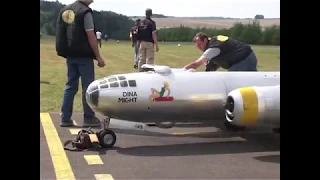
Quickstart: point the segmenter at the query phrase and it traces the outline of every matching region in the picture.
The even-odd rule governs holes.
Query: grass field
[[[43,37],[40,41],[40,112],[59,112],[60,110],[62,99],[64,86],[66,81],[66,71],[65,60],[56,55],[54,38],[50,37]],[[100,50],[106,62],[106,67],[102,68],[96,67],[96,78],[98,78],[116,73],[125,73],[134,72],[133,65],[133,49],[129,42],[122,42],[118,43],[112,42],[104,43]],[[177,43],[159,43],[160,51],[156,55],[155,60],[156,64],[161,64],[179,68],[194,60],[200,56],[201,52],[194,47],[191,43],[181,43],[181,47],[177,47]],[[259,61],[259,70],[272,71],[272,70],[279,71],[280,69],[280,47],[270,46],[253,46]],[[82,112],[81,95],[81,85],[74,101],[74,112]],[[205,68],[202,68],[197,71],[203,70]]]
[[[219,29],[224,28],[228,28],[232,27],[234,23],[239,22],[246,24],[253,21],[251,20],[253,19],[220,19],[207,19],[187,18],[153,18],[157,25],[157,28],[162,28],[167,27],[165,28],[175,27],[179,27],[182,23],[182,25],[194,28],[200,27],[215,28]],[[259,20],[261,26],[264,27],[275,25],[280,25],[280,19],[262,19],[264,20]],[[134,20],[137,18],[131,18]]]

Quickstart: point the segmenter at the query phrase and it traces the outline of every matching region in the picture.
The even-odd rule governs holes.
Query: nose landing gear
[[[116,135],[113,130],[108,129],[109,127],[110,121],[110,117],[105,117],[102,122],[101,124],[102,126],[102,130],[97,133],[97,134],[99,141],[100,146],[104,148],[112,148],[116,142],[117,138],[116,139]]]

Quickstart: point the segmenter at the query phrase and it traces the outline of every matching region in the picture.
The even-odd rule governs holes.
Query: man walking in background
[[[101,49],[101,39],[102,33],[98,30],[97,29],[96,35],[99,46]]]
[[[134,68],[137,69],[139,60],[139,43],[137,42],[138,26],[138,25],[140,21],[140,19],[137,19],[135,25],[136,26],[133,26],[130,32],[130,37],[132,45],[133,48],[134,46]]]
[[[105,41],[106,43],[108,40],[108,35],[106,33],[104,37]]]
[[[141,21],[140,22],[138,26],[138,42],[140,43],[139,54],[139,58],[138,69],[140,73],[142,70],[141,66],[144,64],[154,64],[154,59],[155,53],[154,55],[155,47],[158,53],[159,49],[156,31],[156,23],[151,19],[152,15],[152,10],[148,8],[145,13],[146,17],[146,18]]]
[[[94,112],[88,105],[85,97],[87,88],[91,82],[95,80],[94,64],[93,59],[97,59],[99,67],[104,67],[105,63],[100,54],[97,41],[96,34],[94,30],[93,11],[89,6],[94,0],[78,0],[73,3],[64,7],[60,12],[57,20],[56,35],[56,51],[59,56],[66,58],[67,72],[67,81],[65,87],[61,111],[61,119],[60,126],[65,127],[70,126],[74,126],[73,122],[71,118],[73,111],[73,105],[74,97],[78,91],[79,79],[81,76],[82,90],[82,101],[84,114],[83,125],[84,127],[95,126],[100,126],[100,122],[96,117]]]

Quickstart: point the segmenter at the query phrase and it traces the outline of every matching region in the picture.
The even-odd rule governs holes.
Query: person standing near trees
[[[63,127],[74,126],[73,122],[71,118],[73,110],[73,105],[74,97],[78,91],[79,79],[81,76],[82,90],[82,102],[84,114],[83,127],[100,126],[100,121],[95,115],[94,111],[88,106],[86,99],[86,91],[88,87],[95,79],[94,63],[93,59],[97,59],[99,67],[105,67],[105,62],[100,54],[94,26],[93,15],[93,11],[89,6],[94,0],[76,0],[75,2],[66,6],[60,10],[57,20],[56,35],[56,49],[58,56],[66,58],[67,72],[67,80],[64,91],[64,94],[61,111],[61,119],[60,126]]]
[[[138,28],[138,26],[141,20],[139,19],[137,19],[135,23],[135,26],[132,27],[129,35],[131,40],[132,46],[134,49],[134,69],[137,69],[138,68],[139,56],[139,47],[140,45],[137,40]]]
[[[159,47],[157,37],[156,31],[157,31],[156,27],[156,23],[151,19],[152,13],[153,15],[152,10],[148,8],[145,13],[146,17],[145,19],[141,20],[138,26],[138,34],[137,38],[138,42],[140,45],[139,52],[139,56],[138,71],[140,72],[142,71],[141,66],[144,64],[154,64],[155,48],[156,48],[157,53],[159,51]]]
[[[96,36],[100,49],[101,47],[101,38],[102,34],[98,29],[96,32]]]
[[[220,67],[224,68],[229,70],[227,71],[257,71],[257,65],[258,61],[255,54],[252,49],[250,45],[244,43],[231,38],[227,36],[220,35],[212,37],[213,38],[208,37],[205,33],[200,32],[195,35],[193,40],[196,47],[202,51],[203,53],[201,57],[195,61],[189,64],[184,67],[186,70],[191,69],[195,69],[204,64],[206,65],[206,71],[216,71]]]

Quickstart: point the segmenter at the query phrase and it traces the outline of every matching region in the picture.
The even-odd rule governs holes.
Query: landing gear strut
[[[116,136],[114,132],[112,130],[108,129],[109,127],[110,121],[110,117],[105,117],[102,123],[101,122],[102,128],[102,130],[97,133],[97,134],[99,140],[100,146],[104,148],[112,148],[116,142]]]

